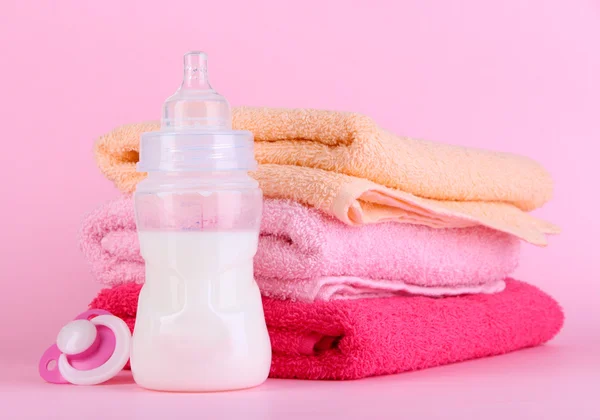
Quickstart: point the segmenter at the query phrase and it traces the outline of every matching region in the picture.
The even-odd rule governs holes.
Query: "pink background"
[[[159,2],[110,0],[96,1],[67,0],[55,1],[7,0],[2,3],[0,15],[0,81],[3,146],[1,164],[3,207],[0,270],[3,289],[0,295],[0,350],[3,360],[31,364],[54,339],[60,326],[84,309],[99,287],[94,283],[77,246],[77,232],[82,215],[119,193],[97,170],[92,153],[93,140],[119,124],[158,118],[162,101],[176,89],[181,78],[181,57],[190,48],[208,51],[212,84],[235,105],[323,108],[364,112],[394,132],[438,141],[520,153],[541,161],[557,179],[555,200],[536,213],[565,229],[546,249],[525,246],[517,277],[542,287],[563,303],[568,320],[562,334],[546,349],[499,358],[491,374],[510,389],[515,373],[502,378],[502,372],[521,359],[523,378],[541,374],[526,370],[522,357],[547,367],[562,363],[560,371],[543,383],[583,384],[598,376],[598,358],[589,352],[600,345],[599,320],[599,184],[598,144],[600,140],[600,5],[599,1],[436,1],[432,0],[346,1],[181,1]],[[460,366],[413,374],[418,378],[435,378],[435,371],[460,375]],[[487,362],[480,361],[461,365],[464,373]],[[573,405],[582,409],[582,392],[573,393]],[[538,401],[563,401],[550,391]],[[390,385],[395,379],[380,379]]]

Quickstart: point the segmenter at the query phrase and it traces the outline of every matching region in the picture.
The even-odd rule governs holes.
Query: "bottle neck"
[[[162,191],[185,190],[199,188],[205,190],[253,189],[259,187],[258,182],[251,177],[246,170],[239,170],[235,171],[196,171],[149,172],[147,178],[139,183],[136,190],[138,192],[153,192],[158,190]]]

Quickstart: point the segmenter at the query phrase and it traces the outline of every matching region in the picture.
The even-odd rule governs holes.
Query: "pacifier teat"
[[[183,80],[178,90],[166,100],[163,106],[163,113],[161,123],[161,129],[165,130],[227,130],[231,129],[231,115],[230,106],[227,100],[213,89],[209,83],[207,61],[207,54],[201,51],[191,51],[184,55],[184,63]]]

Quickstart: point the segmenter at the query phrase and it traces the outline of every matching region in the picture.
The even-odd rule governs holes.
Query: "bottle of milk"
[[[215,391],[245,388],[261,384],[268,376],[271,360],[271,347],[266,327],[260,293],[253,276],[253,258],[256,253],[262,209],[262,192],[247,172],[256,168],[253,150],[253,137],[251,132],[232,130],[229,103],[210,86],[207,73],[207,55],[202,52],[189,52],[184,57],[184,72],[182,85],[164,104],[160,131],[142,134],[138,170],[149,174],[137,187],[135,194],[136,218],[141,251],[146,267],[146,280],[140,294],[131,352],[131,367],[135,381],[144,388],[169,391]]]

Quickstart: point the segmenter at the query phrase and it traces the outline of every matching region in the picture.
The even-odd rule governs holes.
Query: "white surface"
[[[297,420],[352,420],[356,419],[377,420],[438,420],[600,420],[597,385],[600,377],[598,350],[587,345],[578,348],[556,344],[505,355],[403,374],[345,382],[286,380],[268,380],[264,385],[247,390],[223,393],[189,394],[150,392],[135,385],[129,373],[124,373],[105,384],[88,387],[46,384],[38,377],[35,365],[0,366],[0,417],[12,420],[30,419],[101,420],[113,419],[170,420],[202,419],[211,420]]]

